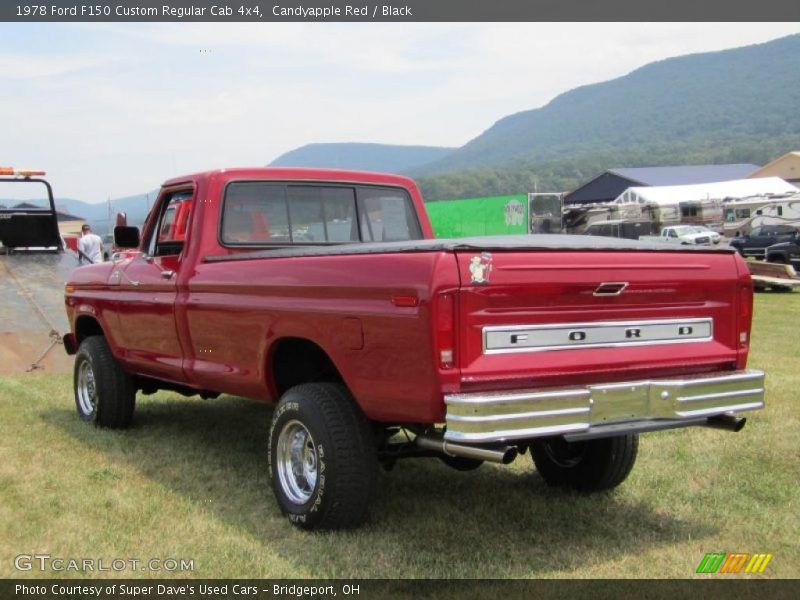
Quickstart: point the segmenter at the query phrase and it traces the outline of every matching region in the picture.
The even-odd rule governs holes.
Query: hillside
[[[740,142],[766,141],[774,136],[800,137],[800,121],[796,117],[800,99],[800,34],[762,44],[717,52],[684,56],[652,63],[618,79],[573,89],[557,97],[544,107],[515,114],[500,120],[482,134],[446,157],[413,171],[416,175],[441,173],[473,168],[507,166],[515,162],[550,162],[603,152],[607,154],[632,154],[639,148],[647,148],[650,155],[668,154],[697,146],[724,145],[734,148]]]
[[[393,172],[406,171],[438,160],[455,150],[451,148],[420,146],[407,146],[360,143],[319,143],[306,145],[286,153],[273,160],[269,166],[304,167],[321,167]]]

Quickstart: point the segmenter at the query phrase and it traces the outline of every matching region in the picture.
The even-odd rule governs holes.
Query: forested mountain
[[[538,191],[543,192],[568,191],[576,188],[607,169],[621,167],[746,163],[763,165],[790,151],[800,149],[800,133],[774,135],[741,135],[715,139],[678,141],[668,144],[656,141],[631,146],[630,148],[589,151],[572,157],[546,161],[517,161],[506,167],[475,168],[430,176],[415,176],[425,199],[467,198]]]
[[[729,160],[728,153],[751,160],[751,154],[775,136],[787,136],[795,141],[800,134],[800,34],[763,44],[711,53],[684,56],[652,63],[618,79],[573,89],[557,97],[544,107],[508,116],[462,147],[438,161],[417,170],[417,174],[432,174],[474,168],[509,166],[512,162],[547,163],[599,154],[640,157],[647,163],[676,155],[680,158],[687,152]]]
[[[426,198],[447,198],[572,189],[604,170],[615,167],[748,162],[764,164],[786,152],[800,148],[800,34],[762,44],[717,52],[683,56],[652,63],[614,80],[580,87],[562,94],[543,107],[507,116],[458,150],[430,149],[442,153],[424,165],[415,162],[419,154],[402,166],[397,162],[378,160],[367,165],[362,162],[373,148],[384,148],[391,155],[396,147],[364,144],[313,144],[284,155],[272,164],[339,166],[407,172],[419,180]],[[293,161],[283,162],[294,155]]]
[[[395,172],[406,171],[437,160],[452,152],[454,148],[356,143],[319,143],[306,145],[279,156],[268,166],[315,167],[320,167]]]

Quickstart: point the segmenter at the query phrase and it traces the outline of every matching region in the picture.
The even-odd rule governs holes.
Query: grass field
[[[800,397],[800,294],[758,294],[750,365],[768,370],[767,409],[752,414],[741,434],[699,428],[643,435],[638,462],[630,478],[614,492],[589,496],[547,488],[525,455],[509,467],[485,466],[473,473],[454,472],[435,459],[400,462],[392,473],[380,473],[380,486],[369,523],[358,531],[311,534],[294,529],[280,514],[268,486],[265,455],[270,407],[229,396],[208,402],[169,394],[140,398],[133,428],[125,432],[102,431],[79,421],[75,413],[69,375],[34,374],[0,379],[0,418],[3,434],[0,449],[0,577],[61,575],[14,570],[15,555],[43,553],[66,558],[168,558],[194,560],[194,571],[162,575],[210,578],[245,577],[571,577],[692,577],[705,552],[768,552],[774,555],[763,577],[800,577]],[[125,577],[154,577],[160,573],[127,571]]]

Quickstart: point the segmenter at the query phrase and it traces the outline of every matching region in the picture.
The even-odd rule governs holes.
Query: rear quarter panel
[[[196,385],[274,401],[277,396],[269,367],[273,350],[285,338],[301,338],[314,342],[329,355],[367,416],[378,421],[405,422],[429,422],[442,419],[441,384],[435,368],[430,313],[431,297],[441,290],[458,288],[455,258],[452,253],[432,252],[401,254],[300,257],[200,263],[188,284],[186,326],[194,350],[190,369]],[[414,308],[393,305],[392,296],[416,296],[420,303]]]

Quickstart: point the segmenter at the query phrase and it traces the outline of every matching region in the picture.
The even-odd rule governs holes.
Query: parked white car
[[[676,225],[662,228],[660,236],[640,236],[639,240],[648,241],[658,241],[686,245],[711,245],[713,242],[712,236],[715,232],[702,230],[698,231],[699,226],[689,225]],[[720,234],[716,234],[718,239]]]
[[[713,244],[718,244],[721,240],[722,236],[719,232],[715,231],[704,225],[696,225],[692,226],[697,233],[705,234],[709,235]]]

